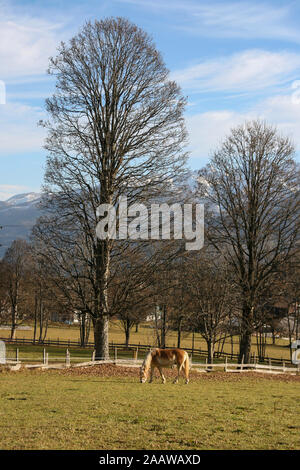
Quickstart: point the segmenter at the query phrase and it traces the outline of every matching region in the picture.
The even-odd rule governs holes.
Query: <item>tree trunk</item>
[[[34,316],[34,325],[33,340],[34,345],[36,341],[37,324],[37,298],[35,295],[35,299]]]
[[[250,362],[252,331],[253,307],[249,308],[247,305],[243,309],[242,323],[241,327],[240,340],[240,346],[238,362],[241,363],[243,359],[246,364]]]
[[[95,360],[105,360],[109,359],[109,344],[108,337],[109,323],[109,319],[108,315],[103,315],[94,320],[94,331],[95,353]]]
[[[129,346],[130,330],[130,321],[128,320],[126,321],[125,330],[125,343],[127,350]]]
[[[158,309],[156,305],[155,308],[155,329],[157,340],[157,344],[158,348],[161,348],[161,338],[159,333],[158,318]],[[161,322],[161,319],[160,320]]]
[[[109,315],[108,292],[108,284],[110,269],[111,245],[110,240],[99,240],[98,238],[97,243],[95,256],[96,260],[96,278],[98,289],[96,297],[94,330],[95,350],[96,360],[105,360],[109,359],[109,341],[108,337],[109,327]],[[109,199],[106,202],[111,203]]]
[[[15,340],[16,336],[16,331],[17,327],[16,323],[13,323],[11,329],[11,334],[10,339]]]
[[[88,342],[90,325],[90,318],[86,312],[81,312],[79,315],[80,335],[80,341],[81,347],[85,347]]]
[[[44,324],[43,309],[43,305],[41,300],[40,298],[39,313],[39,338],[38,342],[41,343],[43,342],[43,330]]]
[[[80,334],[80,346],[83,347],[84,347],[85,335],[85,313],[81,312],[79,315]]]
[[[14,340],[16,336],[17,322],[17,314],[16,307],[13,306],[12,309],[12,318],[11,331],[11,335],[10,337],[13,341]]]
[[[42,343],[44,343],[47,335],[48,325],[48,314],[45,320],[45,327],[43,336],[42,340]]]
[[[166,346],[166,305],[164,305],[163,308],[161,323],[161,348],[165,348]]]
[[[181,337],[182,321],[182,317],[179,317],[178,324],[178,328],[177,330],[178,334],[177,339],[177,348],[180,348],[181,344]]]
[[[243,359],[244,363],[249,363],[250,359],[251,343],[251,332],[245,330],[245,331],[242,332],[240,340],[240,348],[238,361],[241,363]]]
[[[212,340],[206,340],[207,344],[208,356],[208,364],[213,364],[214,354],[214,344]]]

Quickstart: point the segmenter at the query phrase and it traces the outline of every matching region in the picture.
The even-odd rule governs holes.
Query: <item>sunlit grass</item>
[[[177,386],[169,382],[164,386],[158,382],[151,384],[139,384],[138,378],[59,375],[57,371],[2,373],[0,377],[0,449],[300,449],[299,382],[288,382],[243,376],[238,381],[231,378],[219,380],[217,372],[210,381],[200,377],[186,386],[181,382]]]

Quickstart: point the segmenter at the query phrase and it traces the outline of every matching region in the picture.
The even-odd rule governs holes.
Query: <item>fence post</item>
[[[66,351],[66,367],[70,367],[71,363],[70,362],[70,353],[68,349]]]
[[[285,362],[283,360],[283,366],[282,369],[284,373],[285,371]]]
[[[244,355],[242,356],[241,365],[241,369],[239,370],[243,370],[244,360]]]
[[[43,352],[43,363],[45,366],[46,362],[46,350],[44,347]]]
[[[95,362],[95,352],[97,351],[93,350],[92,355],[91,361],[94,362]]]
[[[48,367],[48,357],[49,357],[47,352],[46,355],[46,364]]]
[[[117,347],[115,347],[114,354],[114,361],[116,365],[117,359]]]
[[[16,362],[19,363],[19,348],[16,348]]]

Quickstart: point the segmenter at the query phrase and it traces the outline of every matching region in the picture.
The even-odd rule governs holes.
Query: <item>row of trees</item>
[[[165,263],[160,269],[156,269],[147,285],[135,298],[135,292],[130,290],[129,295],[135,299],[126,304],[122,296],[114,300],[115,316],[123,328],[125,343],[128,347],[132,328],[137,328],[148,316],[152,317],[150,337],[153,343],[160,347],[166,347],[170,331],[177,331],[177,347],[181,347],[182,338],[191,333],[199,332],[207,343],[208,359],[212,363],[217,348],[222,351],[225,341],[231,341],[233,353],[233,336],[242,335],[243,321],[243,312],[239,290],[232,267],[213,249],[206,247],[201,252],[181,254],[169,261],[167,269]],[[11,324],[11,338],[14,338],[18,326],[29,321],[33,324],[33,340],[42,343],[47,335],[48,322],[53,318],[67,319],[77,313],[79,320],[81,344],[85,345],[89,338],[91,316],[83,308],[81,298],[72,286],[73,280],[71,276],[59,278],[51,265],[44,265],[42,260],[38,257],[34,247],[23,240],[16,240],[7,251],[4,258],[0,263],[0,323]],[[258,355],[261,359],[265,356],[266,334],[272,332],[275,342],[275,336],[283,334],[291,339],[297,337],[299,329],[299,273],[298,264],[295,259],[292,265],[286,265],[286,269],[276,274],[272,288],[259,299],[254,314],[251,332],[256,334]],[[131,285],[128,271],[125,281]]]
[[[187,188],[186,148],[187,138],[183,115],[186,101],[176,83],[170,80],[161,56],[147,33],[123,18],[112,18],[87,24],[68,44],[62,43],[56,57],[50,60],[49,73],[56,77],[56,92],[45,102],[49,119],[41,124],[49,131],[45,146],[48,153],[42,208],[43,214],[33,230],[33,257],[51,278],[51,285],[60,304],[78,310],[92,319],[94,329],[96,358],[109,357],[108,338],[108,319],[117,316],[121,318],[128,335],[131,326],[157,305],[162,307],[162,327],[157,339],[164,346],[169,311],[180,333],[183,329],[201,331],[207,342],[209,354],[213,355],[214,345],[236,326],[240,335],[240,359],[249,360],[252,333],[263,324],[262,313],[274,300],[274,292],[282,297],[290,280],[290,273],[297,267],[299,228],[299,170],[294,158],[294,148],[290,140],[280,135],[275,128],[260,121],[246,123],[234,129],[215,152],[207,166],[198,172],[196,188]],[[205,202],[205,248],[199,252],[185,252],[183,240],[177,240],[174,231],[172,240],[153,240],[142,235],[140,214],[130,214],[129,220],[136,239],[127,239],[127,228],[116,222],[121,234],[117,240],[106,237],[100,239],[95,235],[99,218],[98,207],[110,204],[117,208],[122,195],[126,195],[129,204]]]

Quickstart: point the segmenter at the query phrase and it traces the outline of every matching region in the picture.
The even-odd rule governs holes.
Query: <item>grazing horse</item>
[[[163,383],[167,382],[162,371],[162,367],[171,367],[176,363],[178,372],[176,377],[173,383],[178,383],[180,372],[183,368],[185,376],[185,383],[187,384],[189,381],[189,360],[188,353],[181,349],[162,349],[157,348],[150,350],[145,359],[140,370],[140,382],[145,383],[147,379],[149,371],[151,368],[150,378],[150,382],[152,382],[154,368],[157,367],[160,373]]]

